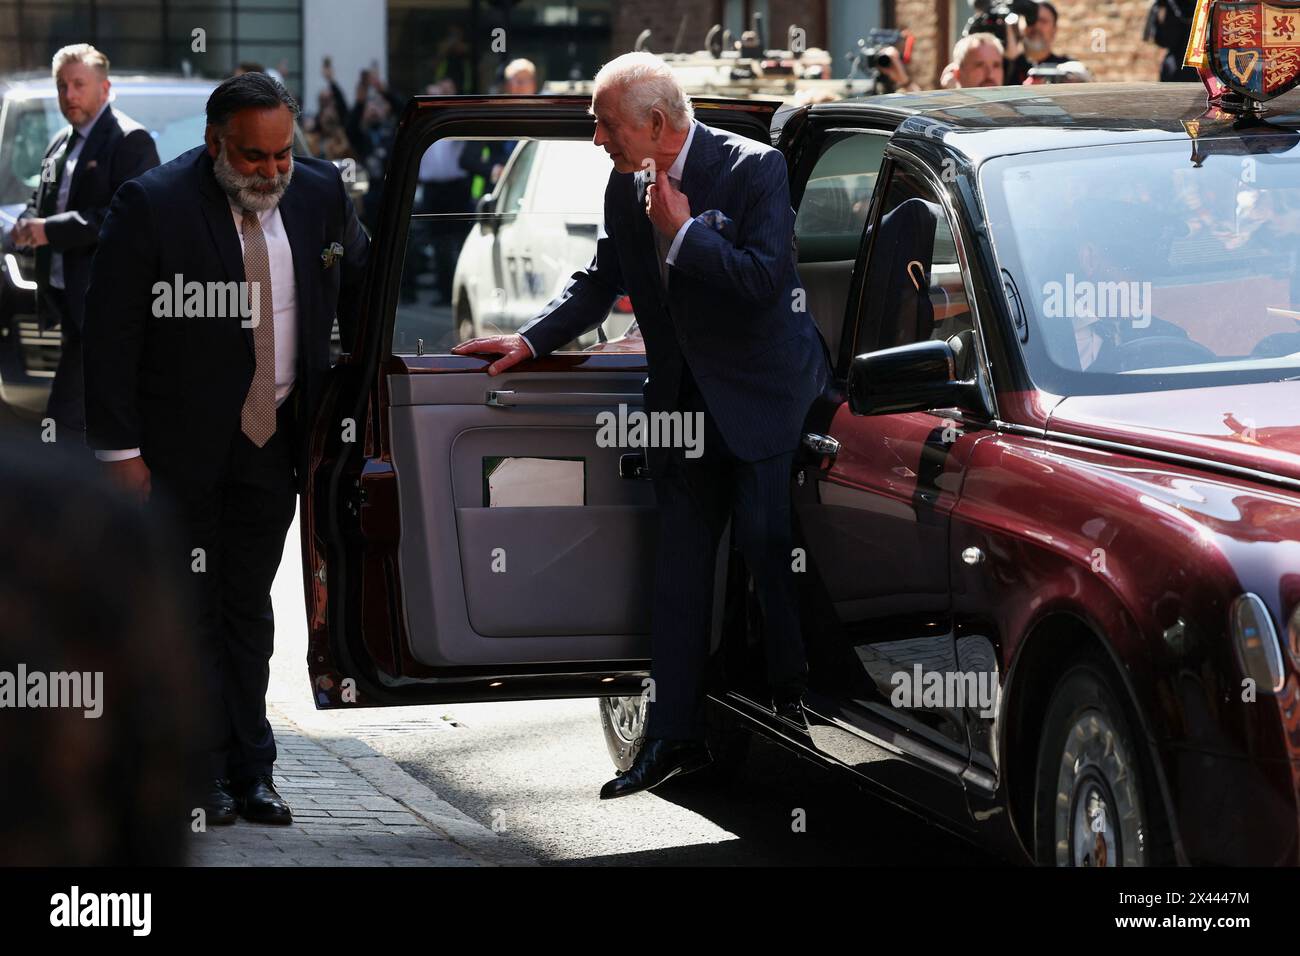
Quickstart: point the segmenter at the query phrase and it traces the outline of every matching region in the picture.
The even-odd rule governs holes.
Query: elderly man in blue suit
[[[596,77],[591,111],[596,119],[595,145],[606,150],[615,164],[605,192],[604,223],[594,258],[521,333],[474,340],[456,347],[457,353],[500,355],[488,368],[493,376],[529,358],[550,353],[602,322],[619,295],[630,295],[645,343],[649,376],[644,388],[647,412],[699,413],[704,423],[703,453],[653,449],[650,463],[661,518],[651,621],[654,692],[643,746],[630,770],[603,786],[601,798],[624,796],[709,765],[703,709],[710,638],[714,560],[729,516],[755,584],[765,622],[767,673],[777,714],[803,725],[801,701],[807,671],[793,577],[789,479],[805,416],[830,377],[826,349],[805,302],[794,253],[793,218],[784,156],[770,146],[702,124],[669,67],[652,53],[629,53],[606,64]]]

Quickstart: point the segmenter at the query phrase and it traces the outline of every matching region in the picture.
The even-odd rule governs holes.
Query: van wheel
[[[1043,865],[1068,866],[1148,866],[1165,864],[1165,842],[1153,828],[1152,810],[1157,806],[1154,783],[1141,758],[1140,741],[1133,733],[1113,683],[1103,667],[1092,661],[1075,665],[1065,673],[1052,696],[1044,720],[1037,761],[1035,821],[1036,860]]]

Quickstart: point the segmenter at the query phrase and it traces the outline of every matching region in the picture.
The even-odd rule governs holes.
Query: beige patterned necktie
[[[661,282],[666,290],[668,283],[669,266],[666,260],[671,247],[673,237],[664,236],[652,223],[651,228],[654,236],[656,248],[658,254]],[[680,180],[675,177],[668,177],[674,187],[680,192]]]
[[[245,278],[250,297],[258,295],[257,322],[253,330],[255,361],[255,372],[241,411],[241,427],[244,434],[259,448],[264,446],[276,430],[276,387],[274,314],[267,244],[257,212],[244,210],[242,219]]]

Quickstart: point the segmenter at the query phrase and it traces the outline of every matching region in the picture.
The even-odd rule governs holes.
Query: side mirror
[[[856,356],[852,361],[847,386],[850,409],[855,415],[884,415],[955,407],[988,413],[977,382],[956,380],[956,352],[946,341],[924,341]]]
[[[481,196],[476,203],[476,213],[480,216],[479,223],[485,230],[495,233],[500,222],[500,218],[496,211],[497,198],[495,193],[489,192]]]

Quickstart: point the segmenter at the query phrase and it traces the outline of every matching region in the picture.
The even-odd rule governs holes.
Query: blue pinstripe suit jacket
[[[829,373],[825,346],[804,301],[794,253],[794,220],[784,156],[773,147],[702,124],[698,124],[683,170],[681,189],[688,198],[693,219],[670,269],[666,292],[660,278],[653,229],[643,206],[648,173],[611,173],[604,198],[604,223],[591,264],[571,277],[564,290],[521,330],[539,355],[555,350],[603,321],[617,296],[629,294],[645,341],[649,376],[644,387],[647,411],[674,410],[684,363],[688,366],[727,445],[740,458],[751,462],[796,449],[808,409],[827,384]],[[729,222],[702,213],[719,210]]]

